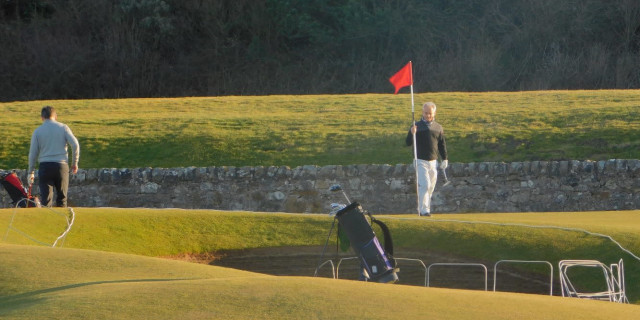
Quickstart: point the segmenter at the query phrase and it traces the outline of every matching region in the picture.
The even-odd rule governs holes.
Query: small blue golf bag
[[[359,257],[362,265],[366,272],[366,276],[372,281],[383,283],[395,283],[398,279],[395,268],[395,261],[391,255],[391,252],[387,252],[381,245],[366,218],[365,213],[359,203],[353,202],[336,213],[336,217],[340,225],[348,237],[351,247]],[[380,222],[372,218],[372,221],[377,222],[382,227],[385,234],[385,242],[390,240],[386,226]]]

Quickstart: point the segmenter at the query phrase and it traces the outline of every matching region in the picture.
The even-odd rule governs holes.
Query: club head
[[[444,184],[443,183],[443,187],[450,185],[451,181],[450,180],[446,180]]]
[[[342,189],[340,185],[339,184],[335,184],[333,185],[328,189],[331,191],[341,191]]]
[[[330,216],[335,216],[337,213],[339,211],[346,207],[346,205],[339,203],[332,203],[331,205],[331,209],[329,213]]]
[[[338,210],[342,209],[346,207],[346,205],[341,203],[331,203],[331,208],[334,209],[338,209]]]

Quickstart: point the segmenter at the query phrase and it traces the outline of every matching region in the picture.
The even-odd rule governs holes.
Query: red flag
[[[407,86],[413,85],[412,70],[412,64],[410,60],[409,63],[402,68],[402,69],[392,76],[389,80],[395,87],[395,94],[397,94],[400,89]]]

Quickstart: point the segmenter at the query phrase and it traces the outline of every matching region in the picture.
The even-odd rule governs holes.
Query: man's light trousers
[[[433,160],[429,161],[417,159],[417,163],[418,195],[418,209],[420,214],[431,213],[431,199],[437,180],[437,160]]]

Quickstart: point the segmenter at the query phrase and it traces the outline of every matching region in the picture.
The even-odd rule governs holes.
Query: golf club
[[[345,204],[337,203],[331,203],[331,209],[329,213],[330,216],[335,216],[337,212],[345,208],[346,206]]]
[[[445,183],[443,184],[443,188],[444,187],[450,184],[451,182],[448,178],[446,172],[446,170],[445,169],[441,169]]]
[[[341,191],[347,201],[347,203],[351,203],[351,202],[344,191],[343,190],[339,184],[334,184],[328,189],[333,192],[337,191]]]

